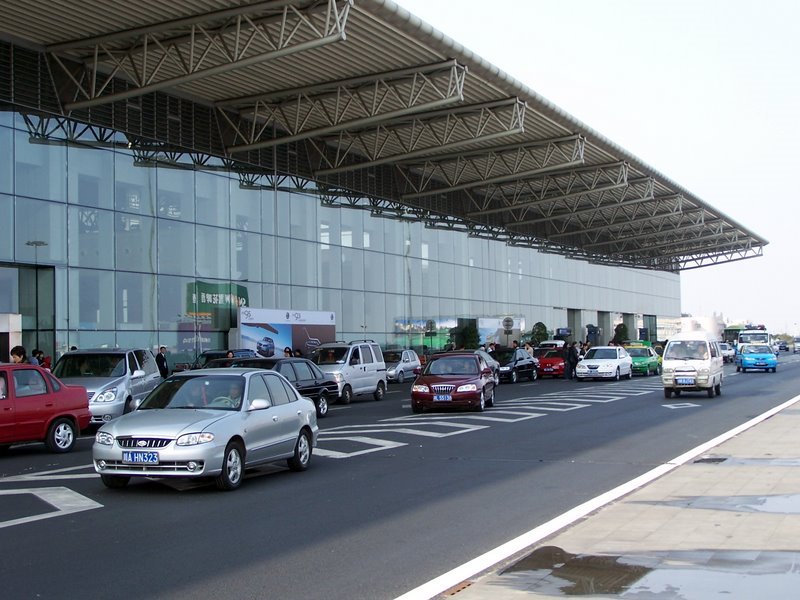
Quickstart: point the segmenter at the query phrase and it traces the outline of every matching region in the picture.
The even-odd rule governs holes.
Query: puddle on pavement
[[[796,596],[800,581],[800,552],[722,551],[686,551],[656,552],[645,555],[595,555],[573,554],[557,547],[549,546],[540,548],[496,576],[496,585],[526,593],[531,600],[538,595],[553,597],[581,596],[641,600],[706,600],[718,596],[727,600],[751,600],[755,598],[791,598]]]
[[[658,502],[649,502],[647,503],[686,508],[754,513],[789,514],[800,514],[800,494],[786,494],[784,495],[749,496],[711,496],[685,497],[677,500]]]

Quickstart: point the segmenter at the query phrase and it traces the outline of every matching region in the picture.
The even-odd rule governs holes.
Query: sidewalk
[[[776,414],[678,466],[664,475],[548,537],[485,574],[466,581],[438,597],[460,600],[530,600],[565,597],[697,600],[716,598],[728,600],[777,600],[800,599],[800,396]]]

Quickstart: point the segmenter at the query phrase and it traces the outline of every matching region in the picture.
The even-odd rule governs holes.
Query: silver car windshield
[[[94,377],[114,378],[123,376],[126,372],[125,354],[116,353],[100,354],[66,354],[61,357],[53,369],[53,374],[59,378]]]
[[[205,409],[235,411],[241,410],[245,379],[239,376],[198,376],[196,377],[183,377],[166,380],[151,393],[137,410],[164,409]]]

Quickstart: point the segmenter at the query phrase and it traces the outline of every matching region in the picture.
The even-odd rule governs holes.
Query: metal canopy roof
[[[605,264],[674,271],[759,256],[767,242],[504,73],[388,0],[278,0],[268,1],[186,0],[179,2],[144,0],[125,4],[110,0],[18,0],[0,7],[0,71],[11,71],[7,92],[0,85],[0,102],[65,123],[85,123],[126,133],[126,145],[162,161],[183,152],[191,154],[195,167],[210,167],[214,156],[250,184],[277,174],[307,177],[326,203],[364,209],[389,218],[423,220],[428,227],[440,227]],[[52,87],[31,101],[33,87],[45,88]],[[32,134],[49,125],[32,126]]]

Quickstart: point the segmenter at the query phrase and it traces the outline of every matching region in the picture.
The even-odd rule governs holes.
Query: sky
[[[519,81],[716,209],[769,242],[762,257],[685,271],[681,275],[681,311],[697,317],[719,315],[728,323],[752,322],[765,325],[774,333],[800,334],[800,188],[792,183],[800,174],[800,49],[800,2],[793,0],[456,0],[395,0],[399,5]]]

